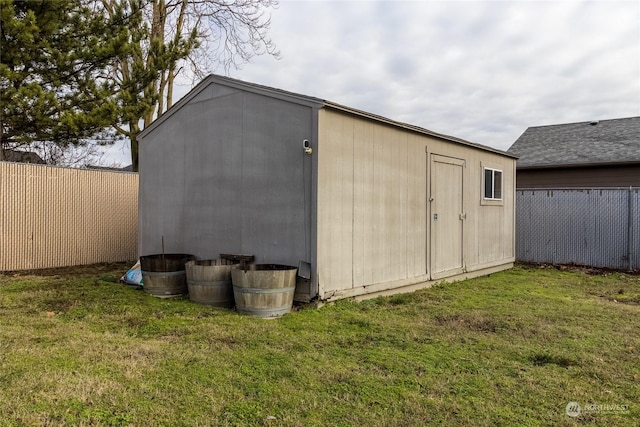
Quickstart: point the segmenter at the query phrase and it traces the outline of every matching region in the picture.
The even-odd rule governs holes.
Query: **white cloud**
[[[127,140],[117,140],[114,144],[100,148],[104,155],[100,162],[102,165],[113,167],[119,167],[121,168],[132,164],[131,159],[130,142]]]
[[[309,2],[282,1],[278,9],[272,12],[272,36],[284,56],[280,61],[262,56],[230,75],[241,79],[322,98],[498,148],[507,149],[528,126],[640,115],[640,3],[633,1],[523,1]]]

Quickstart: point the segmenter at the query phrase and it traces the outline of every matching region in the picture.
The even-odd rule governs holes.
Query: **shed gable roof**
[[[4,149],[0,148],[3,150],[5,161],[12,162],[42,164],[46,163],[37,153],[29,151],[25,151],[9,149]]]
[[[518,168],[571,167],[579,166],[613,164],[632,163],[640,162],[640,117],[626,118],[533,127],[529,127],[515,142],[507,151],[518,156]]]
[[[211,74],[200,82],[199,84],[142,132],[138,137],[141,138],[165,121],[176,111],[193,99],[209,85],[214,83],[279,99],[319,109],[328,108],[344,112],[405,129],[425,135],[491,152],[509,157],[516,158],[515,154],[483,145],[464,140],[459,138],[435,132],[421,127],[399,122],[377,115],[318,98],[240,80],[218,75]]]

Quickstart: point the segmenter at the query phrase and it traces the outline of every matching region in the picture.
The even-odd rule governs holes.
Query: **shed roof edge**
[[[537,170],[560,169],[574,169],[596,167],[604,167],[627,166],[640,165],[640,160],[632,160],[630,161],[622,161],[600,162],[569,163],[540,164],[534,164],[521,166],[517,166],[517,170]]]
[[[168,110],[155,120],[149,126],[139,133],[138,138],[141,139],[145,137],[157,127],[199,94],[211,83],[219,83],[226,86],[261,94],[316,108],[322,108],[324,101],[320,99],[295,93],[277,89],[219,75],[211,74],[199,83]]]
[[[139,134],[137,138],[142,139],[201,92],[211,83],[219,83],[227,86],[273,97],[318,109],[327,108],[341,111],[415,132],[424,135],[490,152],[514,159],[519,158],[515,154],[448,135],[442,134],[417,126],[397,121],[378,115],[322,99],[245,81],[215,74],[211,74],[197,84],[194,88]]]

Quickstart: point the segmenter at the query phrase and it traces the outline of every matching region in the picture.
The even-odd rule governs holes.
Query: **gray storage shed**
[[[166,252],[192,253],[200,258],[215,258],[221,253],[254,254],[257,262],[299,266],[296,300],[321,301],[413,291],[443,279],[456,280],[490,273],[511,267],[514,261],[514,234],[515,155],[315,98],[211,74],[140,135],[140,183],[139,204],[140,256],[161,252],[163,243]]]

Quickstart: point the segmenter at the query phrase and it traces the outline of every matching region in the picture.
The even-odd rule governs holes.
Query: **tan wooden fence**
[[[24,270],[133,260],[137,258],[138,224],[138,175],[134,173],[73,169],[29,164],[0,162],[0,271]]]

